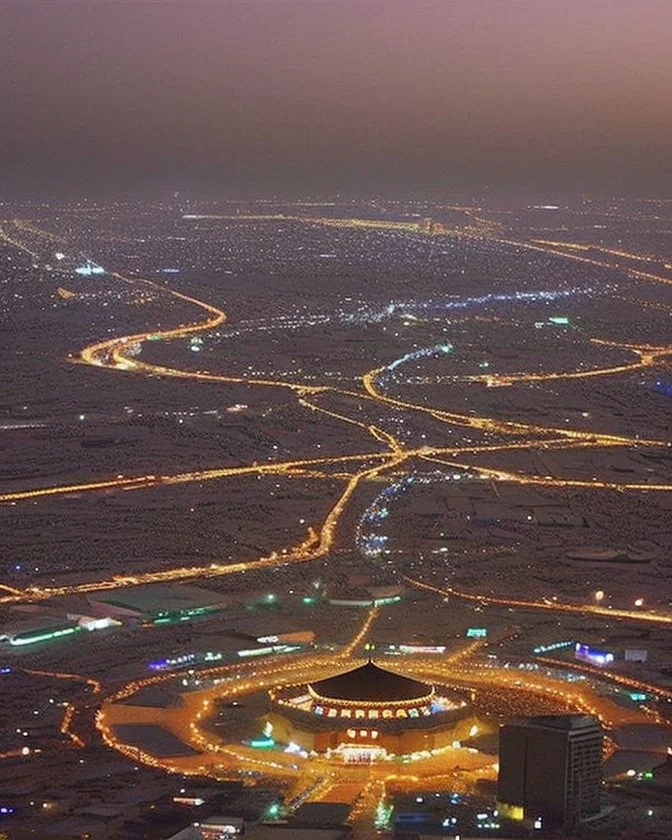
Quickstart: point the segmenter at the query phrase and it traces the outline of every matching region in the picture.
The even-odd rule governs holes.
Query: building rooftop
[[[90,602],[107,604],[144,613],[164,612],[173,612],[198,607],[209,606],[216,607],[223,606],[227,600],[224,596],[219,593],[199,587],[182,585],[157,585],[152,584],[107,591],[93,592],[88,597]]]
[[[572,730],[600,726],[598,719],[591,715],[579,714],[568,714],[566,715],[542,715],[515,721],[517,725],[524,725],[565,730]]]
[[[59,629],[76,626],[76,621],[69,619],[64,616],[57,616],[44,612],[38,614],[22,615],[16,619],[4,625],[0,631],[0,636],[14,637],[21,635],[35,634],[52,632]]]
[[[313,693],[323,698],[338,700],[346,700],[372,702],[410,701],[425,698],[433,692],[433,686],[381,668],[371,661],[357,668],[314,683],[309,686]]]

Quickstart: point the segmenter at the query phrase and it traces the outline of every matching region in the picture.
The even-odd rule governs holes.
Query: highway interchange
[[[86,482],[0,493],[0,503],[19,504],[44,497],[110,490],[148,490],[157,486],[226,479],[248,474],[331,477],[328,468],[336,466],[344,473],[345,487],[324,521],[310,525],[305,539],[299,545],[280,547],[268,556],[245,562],[155,570],[73,585],[29,588],[23,592],[8,585],[0,601],[5,603],[149,583],[215,577],[279,564],[302,563],[326,556],[334,544],[340,518],[361,482],[402,469],[416,459],[432,460],[469,471],[489,481],[536,485],[548,488],[572,487],[621,492],[671,492],[672,484],[657,482],[613,482],[593,477],[584,479],[531,475],[469,463],[469,454],[533,449],[626,447],[655,448],[670,447],[669,440],[658,440],[518,422],[498,417],[475,416],[471,413],[447,411],[387,395],[378,382],[388,366],[368,371],[361,378],[361,390],[351,391],[332,386],[232,376],[218,372],[189,370],[153,364],[139,358],[143,344],[151,339],[169,341],[211,331],[226,322],[226,313],[212,304],[149,280],[134,278],[110,272],[121,283],[138,284],[195,307],[204,317],[175,327],[114,337],[90,344],[71,360],[118,373],[201,380],[288,389],[296,393],[299,403],[309,411],[326,412],[336,419],[362,427],[381,449],[335,457],[299,459],[291,461],[202,470],[173,474],[106,477]],[[408,446],[388,431],[318,405],[322,394],[352,397],[399,409],[426,414],[443,424],[465,427],[516,439],[510,442],[453,447]],[[517,381],[555,381],[559,379],[606,377],[654,366],[672,354],[672,346],[618,345],[633,356],[632,363],[577,371],[554,371],[500,375],[493,373],[467,377],[468,382],[505,385]],[[633,254],[611,253],[614,263],[585,256],[585,248],[575,243],[545,243],[495,239],[506,245],[535,250],[546,250],[570,260],[623,271],[645,283],[672,284],[670,278],[620,265],[619,257],[640,258]],[[549,610],[586,612],[614,616],[613,609],[593,604],[554,604],[518,599],[512,605]],[[618,615],[640,622],[672,623],[672,614],[642,610],[620,610]],[[385,228],[385,222],[301,217],[303,223],[349,225],[355,228]],[[3,230],[5,241],[20,247],[21,223],[16,223],[10,234]],[[427,236],[445,236],[446,229],[438,225],[438,232]],[[417,230],[417,225],[407,225],[401,229]],[[476,591],[468,596],[478,598]]]

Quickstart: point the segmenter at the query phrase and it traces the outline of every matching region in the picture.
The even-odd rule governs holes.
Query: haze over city
[[[538,196],[550,189],[572,194],[669,196],[671,180],[667,139],[671,131],[669,34],[672,8],[667,0],[565,0],[457,1],[447,0],[269,0],[56,2],[3,2],[3,49],[0,58],[0,99],[3,103],[2,178],[16,189],[115,189],[199,186],[221,196],[287,190],[293,195],[325,190],[354,191],[359,195],[496,191]]]
[[[94,2],[13,0],[0,4],[0,342],[3,385],[0,404],[0,838],[76,840],[423,840],[428,837],[665,840],[672,837],[672,420],[672,188],[667,143],[672,124],[669,2],[542,0],[262,0]]]

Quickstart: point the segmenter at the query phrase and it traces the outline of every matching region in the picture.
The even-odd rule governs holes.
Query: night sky
[[[585,191],[616,195],[668,195],[672,194],[672,0],[214,0],[210,1],[122,0],[3,0],[0,11],[0,190],[45,189],[210,188],[226,196],[243,192],[444,193],[448,191],[513,191],[539,195]]]

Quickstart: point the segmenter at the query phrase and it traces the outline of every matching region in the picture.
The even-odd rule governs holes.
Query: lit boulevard
[[[672,624],[672,616],[650,611],[628,610],[589,604],[573,604],[560,602],[555,600],[539,601],[533,601],[500,597],[490,595],[469,593],[450,587],[439,587],[408,577],[403,577],[406,582],[415,587],[431,592],[445,598],[454,597],[484,604],[553,612],[567,612],[585,615],[595,614],[610,618],[620,618],[640,622],[650,622],[664,624]]]
[[[268,556],[236,563],[198,565],[134,573],[85,583],[21,589],[4,585],[0,602],[8,603],[152,583],[215,577],[293,563],[302,563],[327,556],[334,544],[339,520],[360,484],[403,467],[416,459],[431,460],[476,474],[484,480],[560,488],[571,487],[623,492],[671,492],[672,483],[620,482],[533,475],[476,465],[454,458],[491,452],[552,448],[669,447],[669,442],[558,427],[543,426],[461,412],[446,411],[388,395],[380,381],[392,365],[376,368],[362,375],[362,390],[348,390],[326,385],[311,385],[282,380],[241,377],[206,371],[194,371],[149,363],[138,358],[137,349],[151,338],[166,340],[189,337],[215,329],[226,321],[226,312],[213,305],[155,282],[109,272],[118,282],[143,286],[197,308],[205,317],[175,327],[120,336],[89,344],[73,361],[116,372],[290,389],[296,393],[299,404],[311,412],[324,413],[340,421],[360,427],[383,449],[335,457],[315,458],[174,473],[108,477],[87,482],[22,490],[0,494],[1,503],[18,504],[43,497],[114,490],[146,490],[156,487],[252,475],[276,475],[316,479],[341,477],[347,484],[323,522],[308,528],[307,537],[298,545],[271,552]],[[490,443],[458,447],[408,447],[391,432],[318,405],[317,398],[326,393],[368,400],[382,406],[425,414],[444,424],[468,427],[489,433],[515,437],[510,443]],[[448,233],[464,237],[486,235],[498,243],[547,252],[600,267],[618,268],[643,281],[671,284],[669,278],[633,269],[626,261],[646,258],[618,251],[606,251],[614,263],[586,255],[592,248],[572,243],[499,239],[494,231],[471,233],[434,224],[299,216],[250,216],[250,220],[289,220],[300,223],[342,227],[399,230],[433,237]],[[552,381],[565,378],[605,377],[652,366],[672,354],[672,348],[615,343],[595,338],[594,343],[616,346],[633,354],[632,363],[570,372],[487,374],[462,378],[474,384],[499,385],[523,381]],[[480,593],[462,593],[430,586],[442,595],[457,595],[480,602],[552,611],[589,613],[653,623],[672,623],[672,616],[651,611],[617,609],[591,604],[511,600]],[[50,238],[52,234],[18,222],[13,236],[2,230],[3,241],[27,251],[37,260],[38,255],[21,244],[19,235],[22,229]],[[345,474],[330,472],[329,467],[345,468]]]

